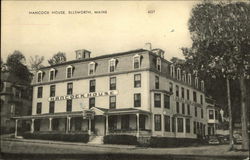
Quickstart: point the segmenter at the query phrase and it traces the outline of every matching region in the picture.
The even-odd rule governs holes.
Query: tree
[[[242,134],[243,141],[242,144],[242,149],[247,150],[249,149],[249,139],[247,131],[246,92],[246,80],[249,74],[250,38],[250,7],[249,3],[244,2],[218,3],[204,2],[197,5],[192,9],[191,17],[189,20],[189,29],[193,43],[191,48],[187,49],[188,48],[182,49],[187,62],[191,62],[200,73],[207,74],[211,76],[225,78],[227,81],[227,90],[229,91],[230,88],[229,81],[238,80],[240,85],[241,99],[241,112]],[[228,91],[229,113],[230,111],[230,94]]]
[[[12,54],[7,57],[6,65],[7,65],[10,72],[11,72],[24,81],[26,81],[28,84],[31,80],[31,74],[26,66],[27,65],[23,65],[26,63],[26,60],[23,54],[19,51],[15,50]]]
[[[61,63],[66,61],[66,57],[65,53],[61,52],[56,53],[58,54],[54,54],[52,58],[48,60],[48,63],[51,65],[53,65]]]
[[[30,69],[32,70],[36,70],[34,71],[41,69],[39,68],[43,67],[43,64],[42,64],[44,60],[44,56],[34,55],[36,56],[30,56],[30,60],[29,61],[30,65]]]

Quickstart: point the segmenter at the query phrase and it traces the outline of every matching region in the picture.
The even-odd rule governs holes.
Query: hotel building
[[[193,138],[204,136],[207,132],[207,111],[205,102],[204,83],[194,73],[183,70],[175,64],[164,59],[164,51],[160,49],[147,50],[141,49],[101,56],[91,58],[88,50],[76,50],[76,60],[66,62],[42,68],[35,75],[32,83],[33,89],[32,116],[15,117],[17,123],[20,119],[31,121],[31,132],[45,131],[62,132],[85,132],[99,136],[114,134],[123,134],[134,135],[138,137],[147,136],[161,136],[170,137]]]

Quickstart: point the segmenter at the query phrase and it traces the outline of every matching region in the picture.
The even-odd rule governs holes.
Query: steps
[[[103,136],[92,136],[94,137],[90,138],[90,142],[89,140],[88,144],[103,144]]]

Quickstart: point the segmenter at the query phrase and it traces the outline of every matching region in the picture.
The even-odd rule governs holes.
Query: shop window
[[[91,98],[89,98],[89,109],[93,107],[95,107],[95,98],[93,97]]]
[[[164,121],[165,131],[170,132],[170,116],[166,116],[165,114],[164,119]]]
[[[161,94],[157,93],[155,93],[154,96],[154,106],[157,108],[161,108]]]
[[[56,102],[53,101],[49,102],[49,113],[54,113],[55,103]]]
[[[178,132],[183,132],[183,118],[177,118]]]
[[[161,115],[156,114],[155,116],[154,114],[155,127],[155,131],[161,131]]]
[[[165,94],[164,95],[164,108],[170,109],[170,96],[169,96]]]
[[[135,95],[134,93],[134,107],[141,107],[141,94],[140,93],[136,93]]]
[[[134,77],[134,88],[140,88],[141,86],[141,74],[135,74]]]

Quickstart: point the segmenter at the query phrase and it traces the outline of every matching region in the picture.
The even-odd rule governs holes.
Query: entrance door
[[[91,133],[92,131],[95,135],[96,134],[95,127],[95,119],[92,119],[91,122]]]

